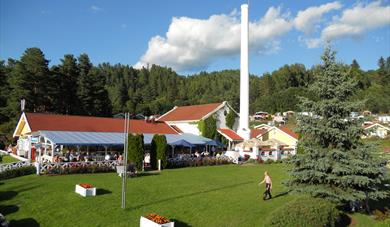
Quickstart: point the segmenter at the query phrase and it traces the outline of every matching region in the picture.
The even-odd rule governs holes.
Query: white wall
[[[170,122],[166,122],[170,125],[174,125],[179,128],[179,129],[185,133],[191,133],[197,135],[201,135],[201,134],[198,128],[198,123],[197,121],[191,122],[180,122],[168,121]],[[220,128],[228,128],[226,125],[226,121],[225,110],[227,114],[228,113],[233,110],[231,110],[227,105],[224,105],[223,107],[216,111],[213,115],[215,115],[217,124],[216,122],[217,129]],[[236,131],[238,127],[239,121],[239,117],[237,117],[233,126],[233,130]]]
[[[201,135],[201,134],[198,128],[198,123],[196,122],[192,123],[184,122],[169,122],[169,125],[174,125],[179,128],[182,132],[187,133],[189,133],[197,135]]]
[[[231,111],[233,111],[226,105],[223,107],[215,113],[215,115],[217,118],[217,128],[228,128],[226,124],[226,121],[225,110],[227,114]],[[239,121],[239,117],[236,117],[235,122],[233,126],[233,130],[236,131],[238,127]]]

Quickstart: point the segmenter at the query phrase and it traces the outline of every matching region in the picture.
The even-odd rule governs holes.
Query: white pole
[[[161,171],[161,160],[159,158],[158,163],[158,171]]]
[[[126,205],[126,198],[127,174],[127,159],[128,141],[129,123],[129,113],[127,113],[125,114],[124,125],[124,158],[123,163],[124,167],[123,168],[124,172],[122,176],[122,201],[121,208],[124,209],[125,209]]]
[[[249,122],[249,86],[248,51],[249,36],[248,5],[243,3],[241,6],[241,46],[240,69],[240,116],[238,134],[245,140],[250,139]]]

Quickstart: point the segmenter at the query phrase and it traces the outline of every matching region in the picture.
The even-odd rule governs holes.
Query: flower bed
[[[205,157],[201,158],[187,158],[177,159],[179,158],[173,159],[168,159],[168,163],[167,168],[177,168],[188,167],[205,166],[220,165],[231,164],[232,160],[227,157],[218,157],[220,158],[214,157]]]
[[[92,185],[85,183],[79,183],[81,184],[77,184],[75,190],[76,193],[79,194],[84,197],[91,196],[96,196],[96,187],[93,187]]]
[[[153,213],[146,216],[147,217],[142,217],[141,215],[140,223],[140,227],[174,227],[174,222],[172,222],[168,219],[162,216]]]

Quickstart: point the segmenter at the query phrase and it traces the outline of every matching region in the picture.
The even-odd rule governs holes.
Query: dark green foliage
[[[166,168],[167,164],[167,141],[165,135],[154,135],[158,137],[156,137],[156,146],[157,160],[161,160],[161,169]]]
[[[26,110],[29,111],[40,111],[38,112],[51,111],[53,100],[52,96],[54,87],[52,87],[54,79],[50,74],[48,67],[48,60],[46,60],[42,51],[37,48],[27,48],[20,60],[16,62],[11,72],[10,73],[9,82],[11,90],[9,106],[10,106],[10,110],[14,115],[19,115],[20,111],[20,100],[24,98],[26,101]]]
[[[204,120],[200,120],[198,123],[198,127],[201,133],[201,135],[207,138],[214,139],[216,138],[217,132],[216,120],[215,116],[210,116]]]
[[[35,174],[36,172],[36,168],[33,166],[25,166],[23,167],[18,168],[2,171],[4,172],[0,172],[0,180],[3,180],[12,178],[26,175]]]
[[[226,126],[230,128],[231,129],[233,129],[234,124],[236,120],[237,115],[236,114],[233,110],[229,110],[229,111],[226,116],[225,118],[226,122]]]
[[[160,158],[162,167],[165,168],[167,163],[166,150],[167,152],[167,144],[166,139],[164,135],[161,135],[155,134],[153,137],[151,144],[150,156],[150,160],[152,169],[157,169],[158,167],[158,158],[159,160]]]
[[[74,114],[82,112],[77,108],[81,106],[77,97],[78,85],[79,69],[77,63],[77,59],[72,55],[65,55],[63,59],[61,59],[61,64],[57,67],[53,67],[53,73],[58,72],[57,79],[57,88],[61,91],[66,91],[57,94],[61,97],[56,97],[57,101],[56,105],[59,113],[68,114]]]
[[[109,101],[107,89],[106,91],[105,86],[106,83],[104,74],[98,68],[93,68],[87,55],[82,53],[79,58],[79,65],[80,75],[78,84],[79,88],[78,93],[78,98],[81,104],[82,109],[81,113],[93,116],[111,116],[111,102]]]
[[[335,52],[327,48],[322,57],[323,63],[314,83],[308,88],[318,96],[319,100],[314,101],[306,98],[302,98],[301,107],[303,111],[312,112],[313,116],[298,116],[299,133],[303,135],[299,141],[300,147],[305,151],[294,156],[290,161],[292,165],[290,187],[293,191],[307,193],[315,197],[324,197],[342,203],[347,203],[352,201],[384,198],[389,193],[383,190],[383,163],[372,156],[374,148],[362,143],[361,138],[363,131],[360,121],[350,120],[346,121],[352,111],[356,111],[361,103],[350,100],[357,83],[346,72],[344,66],[336,63]]]
[[[102,116],[126,112],[134,114],[162,114],[176,106],[201,104],[226,101],[237,111],[239,107],[239,70],[224,70],[216,72],[202,72],[188,77],[179,75],[170,68],[153,65],[148,69],[135,69],[127,65],[103,63],[96,66],[92,64],[87,54],[81,54],[78,59],[68,54],[61,59],[61,63],[48,69],[48,61],[44,57],[42,51],[37,48],[28,48],[19,60],[10,59],[5,63],[0,61],[0,82],[2,86],[0,93],[0,132],[9,133],[13,130],[20,115],[20,99],[26,98],[26,111],[48,112],[64,114],[72,114]],[[314,97],[317,96],[306,88],[312,83],[315,75],[321,67],[315,66],[308,70],[301,64],[285,65],[271,73],[265,73],[262,77],[250,75],[250,112],[265,111],[272,113],[290,110],[300,111],[297,96]],[[368,109],[374,112],[388,112],[390,108],[390,58],[381,58],[378,70],[365,71],[361,70],[357,61],[353,62],[351,67],[344,67],[358,83],[358,89],[353,99],[366,101],[364,106],[359,110]]]
[[[130,163],[134,163],[138,171],[142,170],[142,165],[144,158],[144,148],[143,135],[129,134],[128,139],[128,162]]]
[[[341,214],[338,210],[334,204],[326,200],[317,198],[305,198],[299,198],[286,204],[286,205],[280,207],[272,212],[269,217],[266,221],[265,226],[277,226],[281,227],[292,226],[307,226],[330,227],[334,227],[339,223],[341,218]]]

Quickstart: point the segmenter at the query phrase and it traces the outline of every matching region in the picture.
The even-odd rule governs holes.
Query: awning
[[[38,134],[45,137],[55,144],[60,145],[87,146],[123,146],[124,137],[124,133],[102,132],[86,132],[64,131],[39,131]],[[178,141],[183,140],[194,146],[197,145],[204,145],[213,141],[213,140],[203,137],[192,134],[186,133],[181,134],[166,134],[167,143],[171,145]],[[144,134],[144,144],[151,144],[154,134]]]
[[[179,140],[175,142],[169,144],[172,146],[181,146],[188,147],[192,148],[190,147],[194,147],[196,146],[192,144],[187,141],[182,139],[183,140]]]

